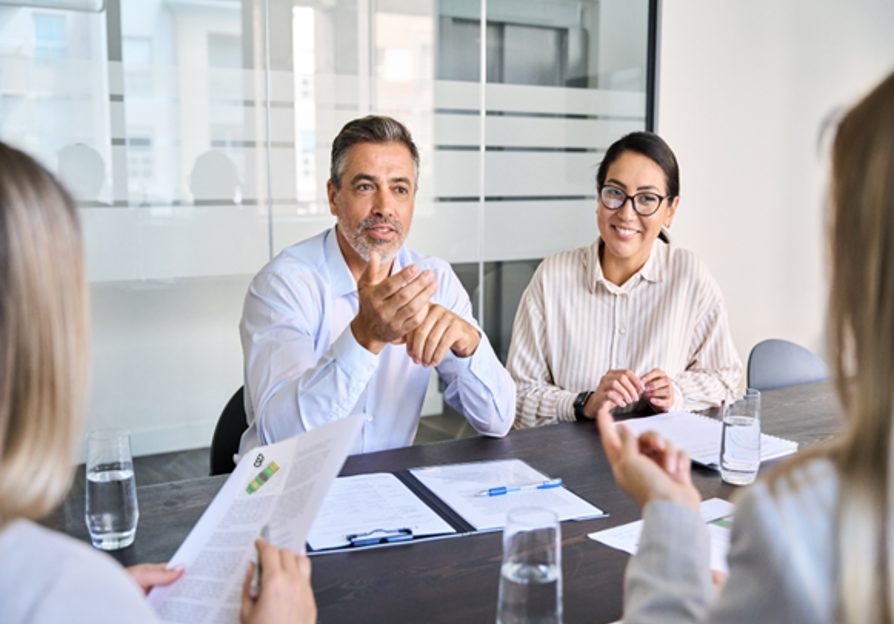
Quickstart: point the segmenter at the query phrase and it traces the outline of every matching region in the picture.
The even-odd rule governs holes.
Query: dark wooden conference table
[[[639,507],[615,484],[594,423],[563,423],[532,430],[512,431],[505,439],[471,438],[349,457],[341,474],[348,475],[471,461],[519,458],[552,477],[562,477],[566,487],[611,515],[606,518],[562,523],[564,602],[565,622],[612,622],[621,618],[623,573],[630,556],[589,539],[586,534],[641,518]],[[494,622],[501,560],[501,532],[495,532],[346,553],[313,556],[312,582],[321,624],[346,622],[385,623],[422,622]],[[113,555],[124,565],[169,560],[224,482],[226,475],[137,488],[141,515],[135,544]],[[762,431],[795,440],[804,448],[830,438],[840,427],[839,408],[829,381],[762,392]],[[42,523],[89,543],[84,517],[84,497],[72,497]],[[704,499],[713,497],[730,498],[737,489],[721,482],[719,473],[694,466],[693,478]],[[778,462],[767,462],[760,471],[765,472]]]

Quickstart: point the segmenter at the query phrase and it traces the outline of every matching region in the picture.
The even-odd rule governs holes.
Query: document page
[[[270,542],[281,548],[303,551],[307,535],[328,489],[340,470],[364,422],[364,415],[358,414],[334,422],[276,444],[256,448],[245,455],[169,563],[173,566],[182,563],[187,566],[184,574],[174,585],[153,589],[147,599],[163,622],[183,624],[213,623],[218,624],[238,624],[242,584],[248,563],[255,555],[254,541],[264,525],[268,525]]]
[[[643,418],[633,418],[619,422],[629,428],[634,434],[639,435],[647,431],[655,431],[674,443],[678,448],[685,449],[689,454],[692,461],[718,470],[721,444],[722,422],[706,416],[683,411],[676,411]],[[761,433],[761,460],[767,460],[795,453],[798,447],[796,442]]]
[[[388,472],[337,478],[333,483],[311,528],[308,543],[314,551],[348,546],[352,543],[347,536],[365,534],[378,530],[377,535],[393,534],[409,528],[413,537],[455,533],[453,528],[410,490],[395,476]]]
[[[735,506],[727,501],[717,498],[713,498],[702,502],[700,512],[708,527],[711,544],[711,552],[710,563],[711,569],[728,574],[727,556],[729,551],[730,539],[730,525]],[[634,522],[589,534],[589,538],[602,543],[610,547],[632,554],[637,553],[644,520]]]
[[[477,496],[481,491],[502,486],[512,487],[546,481],[550,478],[518,459],[484,462],[475,462],[414,469],[410,471],[414,476],[467,521],[477,530],[501,529],[505,524],[506,512],[514,507],[531,506],[545,507],[554,511],[561,520],[590,518],[604,516],[602,511],[563,487],[524,490],[496,496]],[[562,475],[552,475],[557,478]]]

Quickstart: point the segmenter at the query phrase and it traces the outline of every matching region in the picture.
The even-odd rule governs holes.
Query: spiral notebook
[[[688,452],[692,461],[713,469],[719,469],[719,464],[722,430],[722,421],[710,417],[685,411],[675,411],[648,417],[628,419],[622,422],[634,433],[638,435],[650,430],[657,432],[680,448]],[[777,458],[796,453],[799,444],[793,441],[762,433],[761,438],[761,461]]]

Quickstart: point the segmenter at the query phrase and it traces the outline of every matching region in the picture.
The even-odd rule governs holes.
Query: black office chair
[[[751,350],[747,366],[747,386],[761,391],[826,380],[830,377],[828,367],[822,359],[807,349],[790,341],[775,339],[768,339],[759,343]]]
[[[213,434],[210,450],[210,476],[231,473],[235,467],[233,456],[238,452],[242,435],[248,427],[244,403],[244,387],[240,387],[225,406],[219,418]]]

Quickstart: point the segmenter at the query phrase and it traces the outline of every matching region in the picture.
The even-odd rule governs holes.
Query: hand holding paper
[[[260,593],[256,599],[250,595],[251,580],[253,575],[254,564],[250,565],[243,584],[240,618],[241,624],[313,624],[316,620],[316,607],[310,584],[311,568],[310,560],[304,555],[293,554],[288,548],[280,550],[265,540],[259,538],[255,544],[258,550],[261,572]]]
[[[254,449],[243,458],[172,559],[171,565],[186,564],[186,571],[181,579],[172,585],[155,588],[147,598],[163,622],[187,623],[210,621],[232,624],[238,622],[275,621],[280,608],[287,604],[292,617],[283,622],[303,622],[305,604],[295,612],[293,598],[304,596],[312,601],[309,584],[309,563],[305,566],[303,556],[296,557],[293,552],[303,552],[308,532],[327,491],[334,480],[363,424],[363,415],[356,414],[277,443]],[[243,598],[243,577],[254,549],[252,545],[262,526],[269,524],[271,543],[259,542],[262,572],[259,599]],[[273,544],[286,547],[279,551]],[[253,601],[247,606],[242,600]]]

